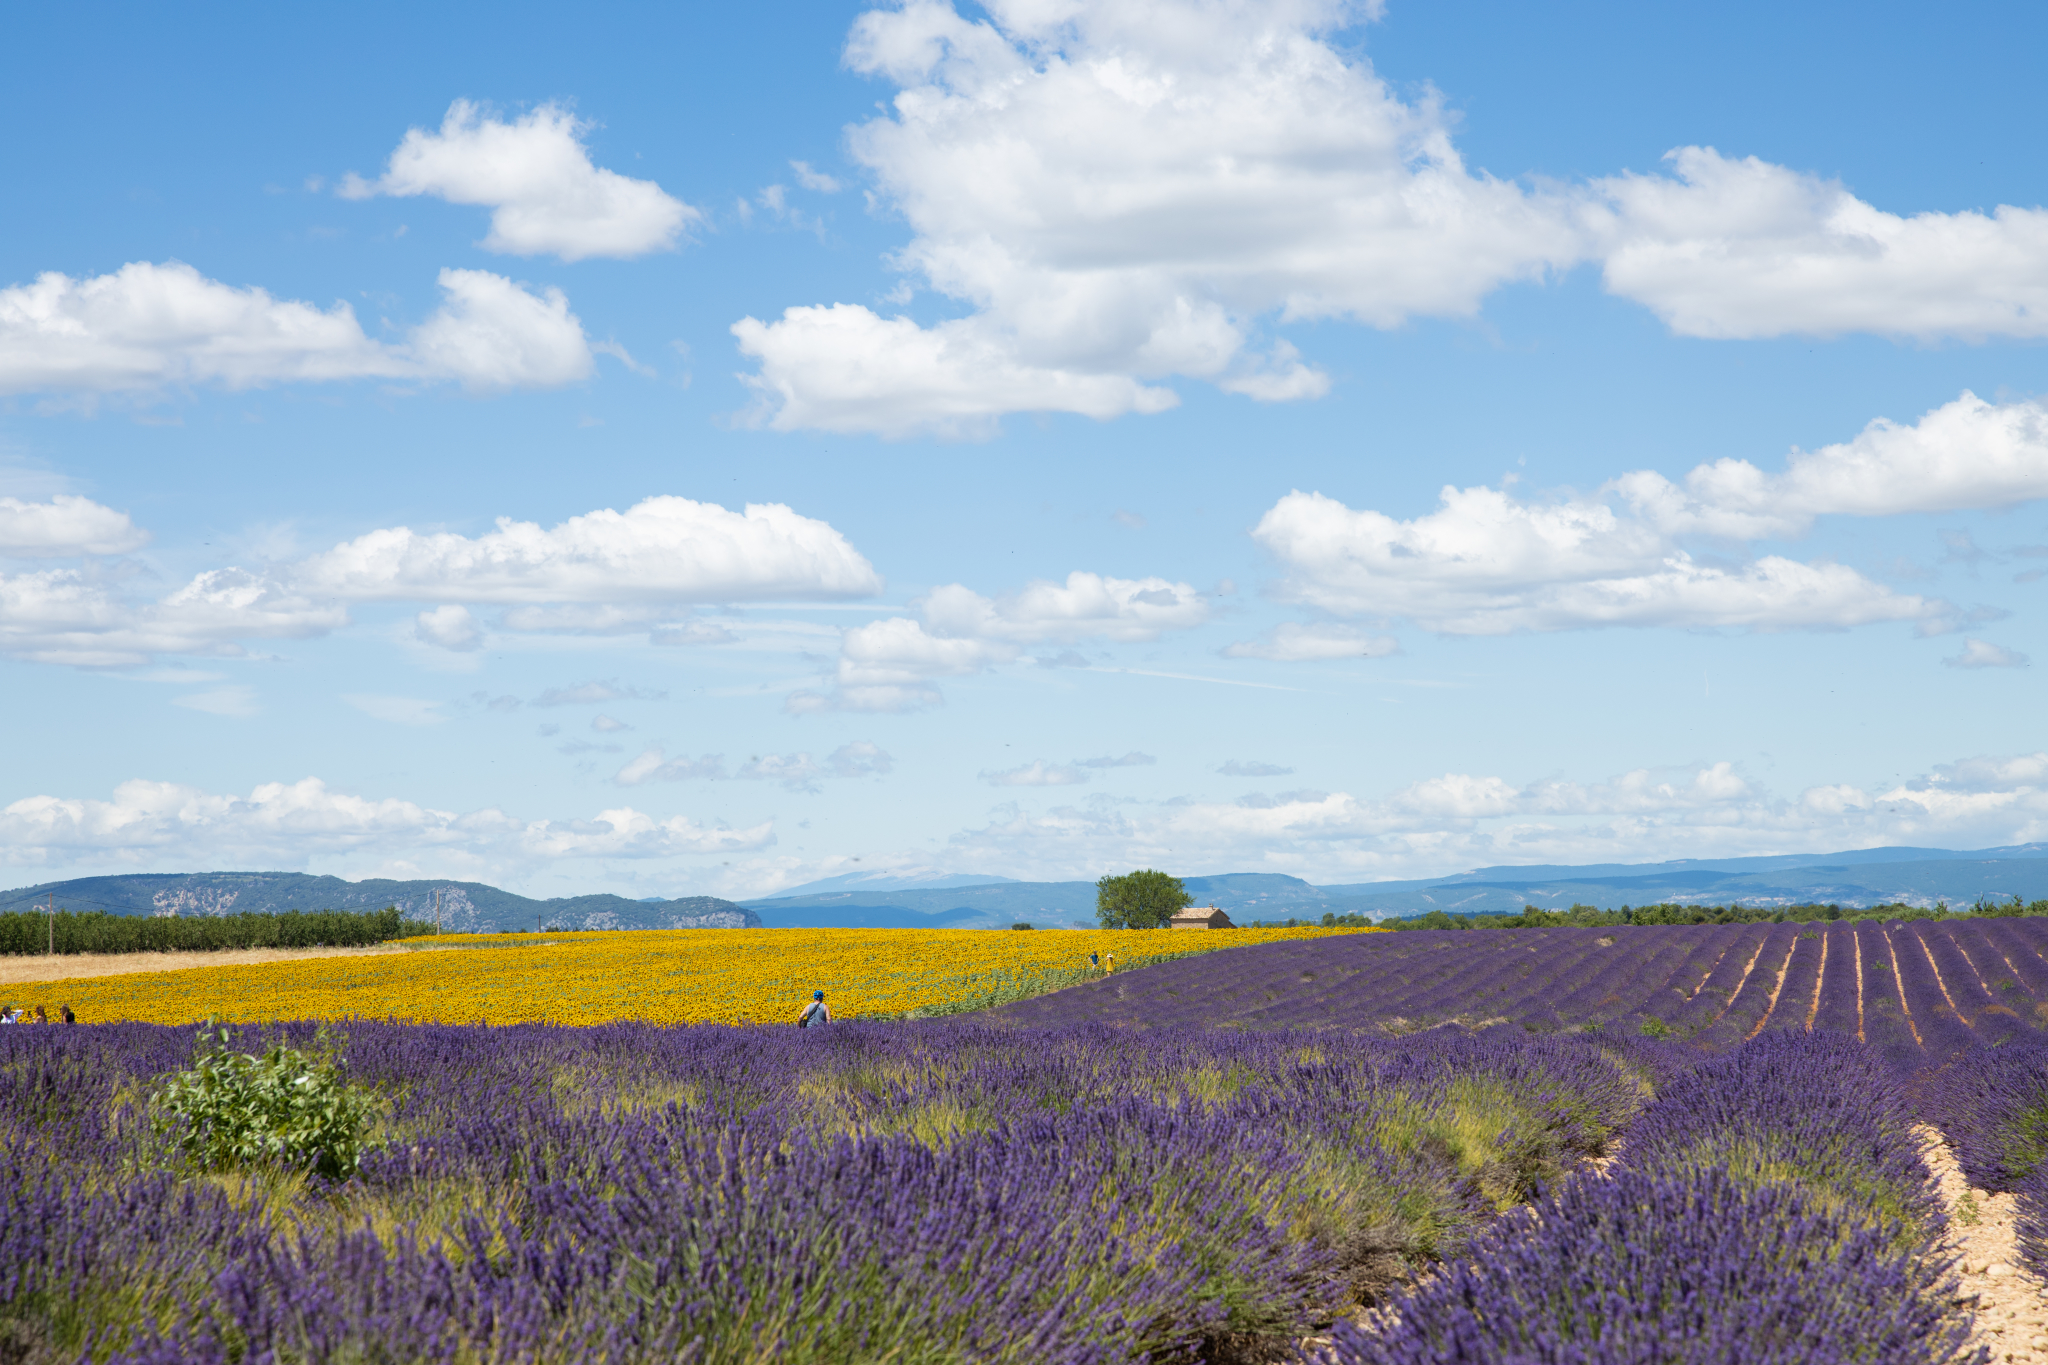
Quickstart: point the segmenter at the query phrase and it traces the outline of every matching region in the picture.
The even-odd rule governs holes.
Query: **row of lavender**
[[[1976,919],[1902,924],[1780,924],[1404,933],[1267,945],[1174,963],[1005,1007],[999,1016],[1031,1025],[1092,1021],[1126,1025],[1379,1028],[1397,1033],[1455,1021],[1470,1026],[1510,1022],[1538,1032],[1607,1025],[1724,1049],[1770,1029],[1824,1030],[1854,1035],[1910,1067],[1976,1045],[2039,1034],[2048,1022],[2048,919]]]
[[[347,1070],[385,1099],[385,1140],[346,1187],[278,1179],[232,1190],[178,1169],[174,1138],[145,1123],[140,1101],[193,1056],[189,1033],[137,1025],[0,1032],[0,1298],[18,1357],[131,1361],[330,1360],[1109,1361],[1269,1355],[1427,1261],[1456,1253],[1494,1217],[1605,1144],[1641,1105],[1636,1077],[1611,1054],[1572,1040],[1438,1038],[1420,1046],[1331,1038],[994,1029],[930,1022],[800,1030],[352,1027],[342,1030]]]
[[[1364,1303],[1392,1316],[1329,1347],[1339,1362],[1510,1358],[1499,1332],[1547,1345],[1526,1359],[1948,1361],[1961,1328],[1930,1240],[1941,1230],[1896,1083],[1872,1051],[1843,1038],[1768,1036],[1720,1062],[1666,1043],[1449,1031],[1402,1041],[1332,1033],[1026,1029],[937,1022],[799,1030],[349,1027],[340,1036],[348,1071],[383,1097],[384,1141],[346,1186],[290,1177],[203,1179],[177,1167],[175,1136],[143,1122],[146,1096],[193,1055],[190,1034],[136,1025],[0,1033],[0,1357],[28,1361],[996,1361],[1274,1360]],[[1618,1178],[1570,1174],[1627,1131]],[[1450,1268],[1404,1298],[1416,1268],[1440,1261]]]
[[[2017,1194],[2019,1244],[2023,1263],[2035,1276],[2048,1280],[2048,1039],[2029,1037],[2010,1041],[2002,1047],[1963,1052],[1921,1081],[1922,1107],[1947,1135],[1960,1165],[1974,1187]]]
[[[1339,1323],[1324,1365],[1433,1365],[1437,1362],[1537,1362],[1579,1365],[1869,1363],[1984,1362],[1986,1353],[1967,1347],[1970,1323],[1958,1308],[1940,1201],[1912,1131],[1914,1112],[1892,1067],[1865,1046],[1836,1034],[1772,1033],[1665,1083],[1656,1101],[1631,1125],[1613,1171],[1581,1174],[1497,1223],[1468,1252],[1413,1293],[1360,1325]]]

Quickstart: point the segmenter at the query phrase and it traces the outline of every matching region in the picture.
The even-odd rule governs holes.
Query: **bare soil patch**
[[[2015,1195],[1971,1188],[1947,1145],[1932,1127],[1919,1130],[1928,1143],[1925,1159],[1938,1180],[1950,1221],[1949,1253],[1959,1256],[1963,1299],[1975,1309],[1975,1330],[1971,1344],[1987,1347],[1997,1365],[2048,1365],[2048,1288],[2020,1266],[2015,1229]]]
[[[0,986],[135,973],[156,972],[325,957],[388,954],[406,950],[389,944],[359,947],[270,948],[43,956],[0,956]]]

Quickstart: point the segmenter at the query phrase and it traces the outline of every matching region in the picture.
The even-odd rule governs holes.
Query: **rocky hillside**
[[[641,901],[605,894],[537,900],[476,882],[376,879],[352,882],[333,877],[279,872],[212,872],[185,874],[139,874],[86,878],[0,891],[0,911],[24,911],[54,901],[59,909],[100,910],[129,915],[216,915],[293,910],[376,910],[395,905],[406,918],[432,922],[439,892],[441,925],[453,933],[540,928],[589,929],[722,928],[761,927],[761,917],[752,910],[712,897]]]

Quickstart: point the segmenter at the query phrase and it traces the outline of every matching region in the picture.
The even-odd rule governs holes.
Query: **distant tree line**
[[[36,955],[50,951],[53,926],[55,951],[62,954],[335,946],[362,946],[435,932],[431,923],[403,920],[395,906],[379,911],[316,911],[163,918],[58,910],[53,917],[45,913],[21,912],[0,914],[0,955]]]
[[[1549,911],[1527,904],[1520,914],[1479,913],[1464,917],[1437,910],[1424,915],[1383,921],[1380,927],[1397,930],[1731,924],[1828,921],[1835,922],[1932,920],[1975,917],[2048,916],[2048,899],[2024,903],[2016,896],[2004,901],[1981,900],[1967,908],[1951,909],[1944,901],[1929,909],[1892,902],[1869,907],[1845,907],[1835,904],[1804,904],[1784,907],[1706,906],[1665,903],[1609,911],[1578,903],[1565,910]],[[1370,923],[1361,916],[1324,914],[1323,925],[1345,925]]]

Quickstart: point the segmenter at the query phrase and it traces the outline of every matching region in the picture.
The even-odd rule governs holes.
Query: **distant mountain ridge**
[[[1498,866],[1433,879],[1318,885],[1281,873],[1242,873],[1182,878],[1197,903],[1219,905],[1241,922],[1356,914],[1379,920],[1442,910],[1458,914],[1519,912],[1525,904],[1561,909],[1578,902],[1607,908],[1658,903],[1776,905],[1832,902],[1843,906],[1969,904],[1981,897],[2048,899],[2048,842],[1975,850],[1898,847],[1813,854],[1678,860],[1649,864]],[[828,911],[841,919],[859,914],[896,916],[889,922],[934,923],[936,914],[959,926],[1026,921],[1045,927],[1094,922],[1095,885],[1091,881],[987,884],[946,888],[795,890],[741,903],[762,912],[767,924],[794,923],[804,914]]]
[[[132,874],[78,879],[0,891],[0,912],[24,912],[54,900],[59,909],[101,910],[128,915],[208,915],[295,910],[376,910],[395,905],[406,918],[433,922],[438,891],[442,926],[450,932],[488,932],[538,928],[583,929],[726,928],[760,927],[760,915],[731,902],[709,896],[647,902],[606,894],[537,900],[471,881],[374,879],[352,882],[334,877],[282,872],[218,872],[185,874]]]
[[[1095,884],[1091,881],[1025,882],[977,874],[876,872],[849,874],[740,903],[709,897],[633,900],[607,894],[536,900],[476,882],[371,880],[358,882],[281,871],[97,876],[0,892],[0,911],[28,911],[54,894],[60,907],[130,914],[223,914],[249,910],[378,909],[395,904],[409,918],[432,920],[434,891],[441,890],[443,927],[466,932],[527,928],[840,927],[1003,928],[1021,920],[1048,929],[1095,923]],[[1182,878],[1196,902],[1225,908],[1241,923],[1355,914],[1379,920],[1442,910],[1458,914],[1519,912],[1525,904],[1560,909],[1579,902],[1604,908],[1662,903],[1774,906],[1800,903],[1962,905],[1984,898],[2048,899],[2048,842],[1978,850],[1896,847],[1821,854],[1578,866],[1488,867],[1435,879],[1318,885],[1281,873],[1236,873]]]

